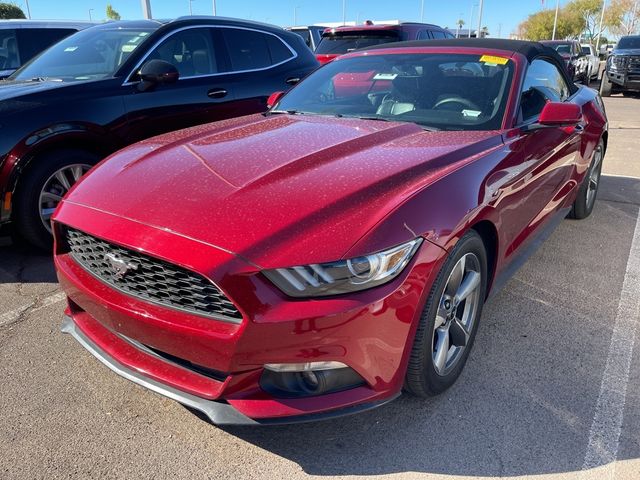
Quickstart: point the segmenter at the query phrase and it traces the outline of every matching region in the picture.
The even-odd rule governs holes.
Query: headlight
[[[372,288],[390,281],[401,273],[412,257],[422,242],[422,238],[417,238],[409,242],[371,255],[333,262],[268,270],[263,271],[266,277],[286,294],[292,297],[310,297],[336,295]]]

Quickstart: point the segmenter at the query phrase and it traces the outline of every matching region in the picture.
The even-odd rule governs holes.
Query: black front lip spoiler
[[[115,373],[137,384],[180,403],[188,407],[203,413],[211,423],[222,426],[227,425],[231,426],[250,425],[254,426],[265,425],[281,425],[319,421],[354,414],[373,409],[390,402],[398,397],[400,393],[383,400],[361,404],[325,412],[305,415],[254,419],[244,415],[227,403],[205,399],[177,389],[145,376],[123,365],[115,360],[105,352],[81,331],[70,316],[65,314],[61,328],[61,332],[69,334],[102,363]]]

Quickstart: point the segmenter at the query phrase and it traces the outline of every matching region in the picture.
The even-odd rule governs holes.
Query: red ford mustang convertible
[[[537,43],[493,40],[447,40],[393,44],[351,53],[317,70],[285,96],[274,95],[270,112],[197,127],[143,141],[118,152],[94,168],[64,199],[54,217],[56,271],[69,301],[63,328],[113,372],[201,412],[216,424],[257,424],[305,421],[359,412],[395,399],[403,390],[419,396],[437,395],[455,382],[469,356],[485,302],[564,217],[587,218],[594,206],[607,139],[607,118],[597,92],[570,82],[558,53]]]

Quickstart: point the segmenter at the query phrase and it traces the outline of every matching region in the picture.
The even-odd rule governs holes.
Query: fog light
[[[275,397],[292,398],[318,395],[340,391],[356,387],[365,383],[361,376],[352,369],[341,362],[311,362],[296,364],[267,364],[260,381],[261,388]]]
[[[333,361],[323,361],[321,362],[293,363],[281,364],[266,364],[263,368],[277,372],[297,372],[317,370],[326,370],[344,368],[348,367],[344,363]]]

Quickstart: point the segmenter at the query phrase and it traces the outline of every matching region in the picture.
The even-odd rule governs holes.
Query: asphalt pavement
[[[640,315],[637,295],[640,282],[640,98],[613,97],[605,99],[611,130],[598,202],[591,217],[583,221],[565,220],[544,245],[486,307],[473,351],[458,383],[443,395],[423,401],[406,395],[377,410],[350,417],[304,425],[252,428],[216,428],[180,405],[123,380],[101,365],[70,337],[58,332],[64,306],[50,258],[0,238],[0,479],[73,478],[278,479],[367,477],[459,479],[463,478],[640,479],[640,348],[634,348]]]

